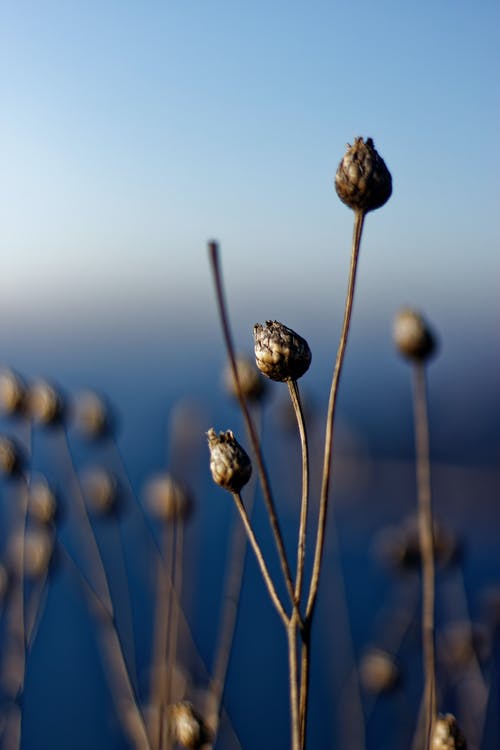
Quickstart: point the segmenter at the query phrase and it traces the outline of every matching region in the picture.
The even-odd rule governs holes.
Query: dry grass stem
[[[303,410],[300,395],[298,384],[296,380],[291,380],[287,383],[297,421],[300,437],[302,461],[302,490],[297,555],[297,568],[295,586],[295,601],[300,604],[304,569],[309,491],[309,459],[308,442]]]
[[[267,471],[262,453],[260,442],[246,400],[243,395],[237,369],[235,352],[230,329],[220,267],[218,247],[217,242],[210,242],[208,246],[210,261],[213,273],[219,314],[228,356],[239,402],[255,458],[267,511],[275,541],[284,578],[290,598],[291,603],[295,605],[295,596],[292,578],[277,514]]]

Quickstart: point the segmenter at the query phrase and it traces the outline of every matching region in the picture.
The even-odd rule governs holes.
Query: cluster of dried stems
[[[68,435],[69,416],[74,418],[85,436],[105,441],[122,493],[134,496],[113,432],[113,419],[105,403],[96,394],[86,394],[79,407],[71,410],[57,389],[44,382],[28,387],[11,372],[1,377],[0,396],[9,413],[21,419],[24,451],[13,441],[0,437],[0,471],[11,478],[16,498],[10,533],[16,543],[10,552],[9,597],[3,612],[5,651],[0,663],[0,742],[5,750],[21,749],[22,705],[27,660],[41,619],[54,560],[74,575],[89,607],[122,730],[130,745],[137,750],[170,750],[176,745],[195,750],[215,746],[224,715],[223,698],[243,576],[246,537],[253,551],[272,602],[284,628],[288,649],[291,750],[306,748],[313,621],[319,592],[330,492],[336,406],[353,305],[361,237],[367,213],[384,205],[392,193],[392,178],[371,140],[356,139],[339,165],[335,182],[339,198],[354,211],[354,227],[344,316],[331,381],[326,418],[318,510],[314,525],[311,521],[309,444],[298,380],[308,369],[311,357],[307,343],[300,336],[276,321],[254,327],[257,368],[271,379],[286,383],[296,418],[301,448],[302,474],[301,498],[294,567],[288,558],[280,526],[277,504],[261,445],[258,413],[248,403],[258,399],[258,386],[244,382],[244,371],[236,357],[226,304],[217,242],[209,242],[209,254],[234,392],[241,408],[280,564],[287,598],[281,596],[252,523],[253,492],[244,502],[241,491],[251,477],[252,463],[231,432],[208,432],[212,474],[217,483],[231,492],[243,525],[235,527],[217,650],[211,678],[203,667],[206,690],[196,707],[186,699],[189,692],[178,673],[181,640],[193,654],[196,650],[182,607],[184,528],[191,511],[191,494],[170,473],[153,478],[147,488],[148,507],[161,528],[159,544],[138,502],[131,505],[154,553],[156,575],[151,674],[146,699],[141,697],[135,653],[131,594],[127,576],[123,540],[117,530],[116,548],[121,556],[121,593],[126,605],[119,624],[108,573],[89,510],[111,517],[118,512],[117,486],[112,475],[98,470],[84,479],[77,472]],[[424,320],[412,310],[403,310],[396,319],[394,337],[397,348],[412,364],[413,369],[420,554],[422,562],[422,631],[424,686],[418,750],[466,747],[453,716],[437,714],[434,619],[435,545],[431,495],[425,365],[434,349],[434,338]],[[32,476],[33,426],[49,429],[57,466],[68,494],[66,526],[74,537],[69,545],[58,532],[56,500],[47,483]],[[306,577],[306,558],[312,540],[311,575]],[[0,595],[7,587],[4,568],[0,565]],[[376,668],[387,668],[379,654]]]

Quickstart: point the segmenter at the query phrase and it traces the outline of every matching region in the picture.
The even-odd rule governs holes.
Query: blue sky
[[[213,303],[205,250],[207,238],[220,238],[232,304],[258,318],[321,313],[327,303],[340,311],[348,262],[352,216],[336,197],[332,179],[346,143],[357,135],[372,136],[394,177],[394,195],[388,205],[367,219],[357,302],[367,318],[409,302],[440,316],[456,312],[460,319],[491,320],[499,311],[499,118],[500,7],[497,2],[308,2],[96,2],[3,0],[0,6],[0,67],[2,179],[0,184],[1,314],[52,315],[54,320],[85,310],[89,320],[105,311],[122,317],[168,314],[173,308],[189,319]]]

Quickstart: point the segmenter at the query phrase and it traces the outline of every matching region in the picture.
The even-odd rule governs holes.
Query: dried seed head
[[[238,493],[245,484],[249,481],[252,471],[251,461],[246,452],[237,441],[230,430],[216,434],[212,427],[207,434],[210,456],[210,469],[215,483],[231,492]]]
[[[64,412],[64,405],[63,398],[54,387],[47,382],[43,381],[38,381],[29,387],[27,394],[27,407],[29,416],[35,421],[45,426],[57,424],[62,419]]]
[[[365,143],[361,137],[357,137],[352,146],[348,143],[346,153],[338,167],[335,179],[336,192],[341,200],[353,210],[361,211],[365,213],[378,208],[385,204],[391,195],[392,191],[392,180],[391,175],[384,162],[374,147],[373,139],[368,138]]]
[[[42,525],[49,525],[54,522],[58,511],[57,501],[55,494],[44,477],[40,477],[32,481],[29,491],[29,512],[31,519]]]
[[[254,327],[254,345],[257,368],[266,376],[275,381],[284,382],[300,378],[309,368],[311,361],[311,352],[307,343],[301,336],[277,321],[266,321],[265,327],[257,323]]]
[[[112,417],[108,407],[104,400],[96,393],[92,391],[87,391],[78,395],[75,402],[75,425],[77,429],[82,435],[88,439],[97,439],[104,436],[112,430]]]
[[[406,358],[415,361],[423,361],[427,359],[435,352],[436,344],[434,335],[423,317],[417,312],[408,308],[403,308],[395,317],[393,329],[393,337],[394,343],[400,354]]]
[[[24,462],[21,450],[14,440],[4,436],[0,436],[0,474],[9,477],[16,476],[21,470]]]
[[[10,538],[7,553],[11,572],[20,577],[24,574],[27,578],[34,579],[41,577],[47,573],[52,557],[54,549],[53,540],[47,531],[39,529],[34,529],[22,534],[22,532],[15,534]]]
[[[418,520],[414,515],[404,520],[398,527],[389,527],[382,529],[377,536],[375,543],[376,554],[383,560],[399,571],[412,571],[421,567],[420,538]],[[433,527],[434,552],[436,564],[442,566],[451,565],[459,559],[461,551],[461,542],[453,532],[434,519]]]
[[[189,750],[199,750],[211,741],[211,733],[205,723],[202,716],[195,710],[191,703],[184,701],[170,705],[167,710],[167,716],[169,732],[172,739],[183,747]]]
[[[82,484],[87,506],[91,512],[98,516],[108,516],[112,514],[117,510],[119,497],[119,489],[116,477],[107,470],[102,468],[91,468],[86,471],[82,478]]]
[[[466,750],[466,741],[462,733],[457,724],[455,717],[450,713],[445,715],[439,715],[435,721],[433,735],[431,745],[431,750]]]
[[[243,396],[249,401],[257,402],[263,398],[266,388],[266,382],[256,367],[254,362],[248,358],[240,356],[236,360],[238,379]],[[227,390],[230,395],[237,398],[238,394],[232,369],[229,365],[224,372],[224,384]]]
[[[0,407],[3,412],[10,415],[19,414],[23,409],[26,389],[25,385],[19,376],[11,370],[5,370],[0,373]]]
[[[161,522],[184,521],[188,518],[192,509],[192,500],[190,494],[185,487],[176,480],[169,474],[164,474],[153,478],[147,484],[145,497],[147,505],[152,515]]]
[[[360,666],[360,675],[361,681],[365,689],[373,693],[378,693],[391,690],[397,684],[399,677],[399,670],[391,655],[382,650],[374,648],[367,652],[362,659]]]

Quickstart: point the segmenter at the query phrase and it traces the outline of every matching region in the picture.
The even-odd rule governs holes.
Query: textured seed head
[[[56,424],[62,419],[64,412],[64,405],[62,397],[53,386],[43,380],[35,383],[28,389],[27,398],[27,406],[29,415],[34,421],[46,426]]]
[[[266,382],[256,367],[254,362],[248,358],[240,356],[236,360],[238,379],[243,396],[249,401],[257,402],[263,398],[266,388]],[[229,394],[234,397],[238,396],[235,380],[233,376],[232,368],[229,365],[224,372],[224,384]]]
[[[57,501],[54,492],[49,485],[45,477],[40,477],[32,481],[29,491],[29,514],[31,519],[42,525],[49,525],[54,522],[58,511]]]
[[[112,418],[108,407],[104,400],[96,393],[92,391],[87,391],[79,394],[75,402],[74,414],[75,416],[75,425],[78,431],[87,439],[97,439],[106,435],[112,428]]]
[[[374,693],[378,693],[391,690],[396,684],[399,678],[399,670],[391,655],[382,650],[374,648],[367,652],[362,659],[360,666],[360,678],[365,689]]]
[[[353,146],[348,144],[346,153],[339,165],[335,179],[336,192],[341,200],[352,209],[366,212],[377,209],[386,203],[392,192],[392,180],[391,175],[384,162],[376,150],[372,139],[368,138],[365,143],[361,137],[356,137]]]
[[[431,745],[431,750],[466,750],[466,741],[457,724],[455,717],[450,713],[445,715],[439,715],[436,720],[434,726],[434,730]]]
[[[147,505],[152,515],[161,522],[184,521],[188,518],[192,509],[192,500],[189,491],[169,474],[162,474],[151,479],[146,486],[145,497]]]
[[[183,747],[189,750],[199,750],[211,741],[211,733],[208,729],[202,717],[194,708],[190,702],[183,701],[170,705],[167,710],[169,733],[172,739]]]
[[[254,327],[254,344],[256,363],[260,371],[272,380],[283,382],[299,379],[309,368],[311,361],[311,351],[306,341],[301,336],[277,321],[266,321],[265,327],[257,323]]]
[[[7,477],[12,477],[18,474],[24,464],[21,450],[14,440],[4,436],[0,436],[0,473]]]
[[[0,373],[0,407],[3,412],[10,415],[20,413],[23,409],[25,393],[26,389],[25,385],[19,376],[11,370],[5,370]]]
[[[435,351],[436,347],[436,343],[434,335],[425,320],[421,314],[409,308],[405,308],[398,312],[395,318],[393,328],[393,337],[394,343],[400,354],[404,357],[413,361],[424,361],[430,357]]]
[[[118,509],[119,493],[118,483],[114,475],[104,468],[97,467],[87,469],[82,478],[82,484],[86,503],[90,511],[94,513],[98,516],[108,516],[114,513]]]
[[[249,481],[252,471],[251,461],[246,452],[237,441],[230,430],[216,434],[214,430],[210,429],[207,434],[210,456],[210,468],[214,482],[228,491],[237,493]]]

